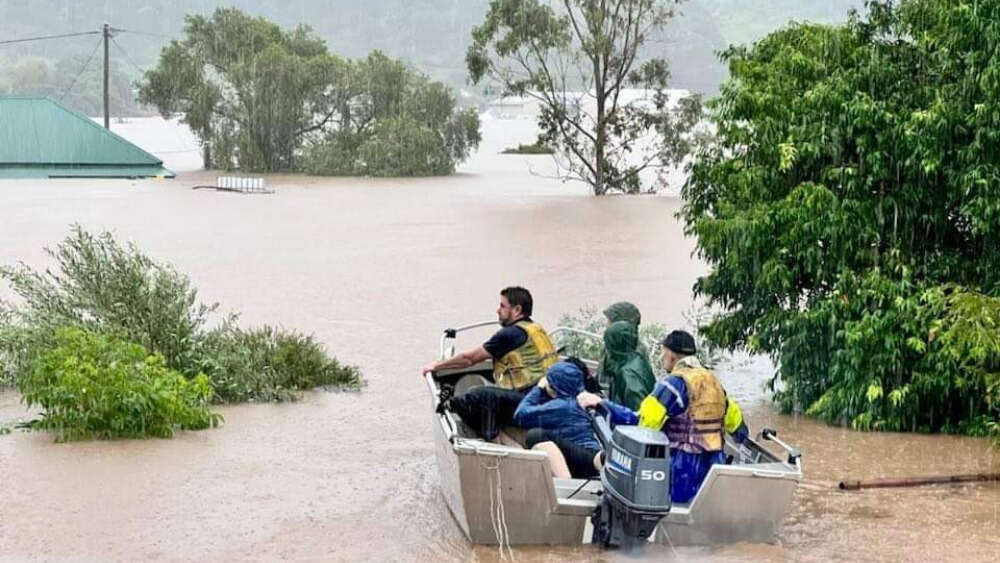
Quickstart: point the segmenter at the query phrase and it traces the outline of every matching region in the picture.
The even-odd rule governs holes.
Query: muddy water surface
[[[0,261],[48,265],[40,248],[58,241],[75,221],[90,229],[109,229],[189,274],[205,299],[242,312],[244,324],[275,323],[315,333],[338,358],[360,366],[370,382],[362,394],[311,392],[296,404],[226,406],[224,427],[163,440],[54,444],[47,435],[16,432],[0,438],[0,560],[453,560],[497,560],[496,549],[468,545],[441,499],[430,438],[426,392],[416,372],[436,351],[439,331],[449,325],[492,318],[499,287],[516,283],[530,287],[536,299],[536,318],[546,325],[582,305],[633,299],[648,320],[677,325],[692,303],[690,285],[704,268],[690,257],[692,246],[673,217],[678,201],[666,197],[588,198],[582,189],[527,172],[527,163],[541,175],[549,169],[545,157],[500,157],[498,149],[531,139],[530,126],[519,122],[491,122],[483,150],[454,177],[402,181],[273,177],[275,196],[249,196],[190,190],[193,185],[214,182],[214,174],[184,170],[198,164],[172,147],[186,138],[130,123],[131,133],[148,145],[170,141],[167,163],[181,172],[174,181],[3,181],[0,185]],[[774,413],[760,388],[768,369],[758,366],[732,369],[722,374],[729,391],[742,402],[755,431],[766,423],[804,451],[805,479],[775,545],[733,545],[718,549],[652,548],[641,558],[696,560],[921,560],[988,561],[1000,558],[1000,486],[972,485],[843,493],[834,490],[840,479],[1000,470],[1000,458],[984,441],[952,437],[856,433]],[[516,549],[518,561],[615,560],[624,558],[582,547]],[[0,393],[0,420],[10,421],[24,414],[14,393]]]

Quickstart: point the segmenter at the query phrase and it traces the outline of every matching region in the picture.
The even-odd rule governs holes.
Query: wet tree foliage
[[[477,146],[480,139],[477,113],[456,110],[454,97],[446,87],[377,52],[357,62],[328,53],[325,42],[303,24],[287,32],[264,18],[250,16],[234,8],[219,8],[209,17],[191,14],[185,18],[185,38],[163,48],[157,68],[147,72],[139,88],[139,101],[156,107],[165,116],[180,113],[202,142],[205,167],[265,171],[297,171],[306,168],[314,174],[364,174],[386,176],[448,174]]]
[[[456,110],[454,97],[448,87],[439,82],[434,82],[408,68],[405,64],[376,51],[364,59],[356,61],[342,61],[337,70],[337,98],[330,112],[334,117],[336,125],[321,136],[308,143],[304,167],[309,173],[320,174],[400,176],[446,175],[453,172],[456,164],[465,160],[481,141],[479,115],[474,109]]]
[[[0,300],[0,386],[17,386],[29,403],[41,405],[51,417],[60,408],[67,426],[103,437],[131,436],[135,428],[149,428],[149,435],[166,435],[165,426],[153,431],[142,409],[151,408],[150,413],[176,400],[193,407],[210,400],[221,403],[295,400],[298,391],[324,385],[357,390],[364,382],[357,368],[339,363],[314,336],[271,326],[240,328],[237,314],[226,315],[214,328],[211,321],[217,317],[218,303],[203,304],[188,277],[168,265],[154,261],[133,244],[121,244],[109,233],[93,234],[77,226],[55,249],[45,251],[56,264],[41,271],[24,264],[0,267],[0,277],[17,300]],[[127,433],[114,432],[122,427],[104,415],[118,417],[129,412],[136,414]],[[136,365],[121,366],[122,358],[131,358]],[[183,385],[176,377],[185,377],[193,386]],[[87,411],[72,419],[72,409]]]
[[[656,0],[568,0],[549,2],[538,0],[493,0],[482,24],[471,31],[473,41],[465,57],[473,83],[488,79],[498,84],[503,93],[529,97],[540,103],[540,141],[554,148],[564,164],[560,177],[586,182],[596,196],[611,192],[638,193],[642,190],[640,173],[647,168],[675,165],[691,150],[686,134],[700,118],[700,101],[696,96],[683,99],[672,112],[666,90],[669,74],[665,58],[640,58],[640,52],[653,33],[661,32],[672,15],[671,2]],[[621,95],[629,86],[649,89],[649,103],[628,103]]]
[[[997,430],[1000,383],[1000,62],[1000,0],[910,0],[870,2],[864,14],[854,14],[844,26],[790,25],[750,46],[734,47],[723,53],[732,77],[709,107],[718,132],[715,144],[702,150],[683,191],[686,230],[698,238],[698,254],[711,265],[711,272],[697,281],[695,291],[726,311],[706,327],[706,334],[720,344],[772,354],[779,366],[771,387],[784,410],[801,409],[831,423],[849,423],[860,429],[943,431],[980,435]]]
[[[111,439],[119,438],[172,437],[176,429],[195,430],[219,426],[222,416],[209,410],[209,403],[214,391],[204,373],[190,379],[167,367],[162,355],[149,353],[141,346],[85,329],[63,327],[54,332],[52,347],[41,352],[33,361],[30,369],[21,382],[20,387],[26,406],[41,408],[45,416],[32,424],[33,428],[53,431],[58,441],[92,438]]]

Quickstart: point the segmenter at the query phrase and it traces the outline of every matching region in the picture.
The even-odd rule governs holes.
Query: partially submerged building
[[[160,159],[101,126],[89,118],[70,110],[51,99],[32,97],[0,97],[0,178],[141,178],[150,177],[173,178],[174,174],[165,168]]]

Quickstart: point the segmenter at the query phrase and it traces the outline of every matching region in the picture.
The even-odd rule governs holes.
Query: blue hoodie
[[[555,392],[556,397],[552,398],[546,391],[536,386],[523,399],[514,414],[514,418],[517,425],[524,428],[542,428],[549,431],[555,438],[566,441],[591,450],[599,450],[601,446],[594,435],[589,416],[578,404],[576,398],[578,394],[584,390],[584,374],[573,364],[566,362],[559,362],[552,366],[545,375],[551,389]],[[614,404],[610,409],[613,422],[617,424],[636,424],[637,419],[632,411]]]

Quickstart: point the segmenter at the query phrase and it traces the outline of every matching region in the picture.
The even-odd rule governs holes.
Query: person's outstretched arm
[[[422,370],[422,374],[427,372],[434,373],[441,370],[448,369],[459,369],[469,367],[486,360],[491,357],[482,345],[466,351],[445,360],[430,363],[425,365]]]
[[[611,421],[613,424],[630,425],[635,425],[638,421],[638,415],[630,409],[613,401],[588,392],[583,392],[577,395],[577,402],[580,407],[585,409],[590,408],[604,407],[611,414]]]

